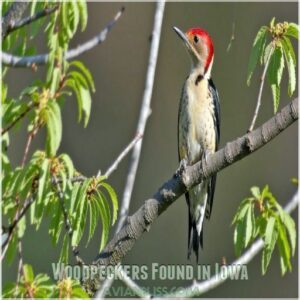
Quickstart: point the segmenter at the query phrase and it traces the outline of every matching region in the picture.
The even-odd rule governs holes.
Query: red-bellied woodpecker
[[[178,147],[179,157],[182,166],[186,165],[191,165],[203,158],[206,159],[209,154],[213,153],[217,150],[220,136],[220,113],[218,93],[211,78],[211,72],[214,56],[214,50],[212,41],[209,35],[205,30],[198,28],[193,28],[184,33],[174,26],[174,30],[183,41],[191,58],[192,66],[190,73],[184,84],[180,101],[178,121]],[[198,262],[198,257],[199,243],[203,249],[203,226],[204,216],[210,218],[213,202],[214,193],[216,182],[216,174],[188,191],[185,195],[189,210],[188,252],[188,258],[190,258],[192,248],[195,253]]]

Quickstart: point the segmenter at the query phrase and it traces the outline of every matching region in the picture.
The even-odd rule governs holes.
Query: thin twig
[[[115,161],[113,163],[108,169],[105,173],[104,176],[107,178],[116,170],[119,164],[126,156],[134,146],[142,137],[142,135],[138,134],[135,137],[127,146],[119,155]]]
[[[270,58],[273,52],[271,49],[270,51],[267,58],[262,75],[261,80],[257,102],[255,110],[251,124],[247,132],[251,132],[253,129],[255,125],[255,124],[258,114],[261,104],[262,93],[265,80],[266,73],[269,65]]]
[[[229,43],[228,44],[226,51],[228,53],[230,50],[232,46],[232,44],[235,39],[235,22],[233,22],[232,25],[232,31]]]
[[[14,127],[18,122],[19,121],[24,117],[26,116],[26,115],[35,105],[36,104],[33,103],[29,104],[25,111],[20,114],[14,121],[5,128],[1,130],[1,135],[5,134],[8,131]]]
[[[41,18],[51,14],[57,10],[59,6],[57,4],[56,6],[48,8],[46,8],[32,16],[29,16],[13,24],[13,26],[9,27],[6,33],[6,36],[12,32],[32,23]]]
[[[24,166],[25,165],[29,150],[31,143],[36,134],[37,134],[39,127],[37,124],[30,133],[29,133],[25,148],[25,149],[21,165],[23,168]]]
[[[157,62],[163,17],[164,15],[165,1],[157,1],[154,19],[154,23],[152,33],[152,37],[147,72],[145,86],[137,129],[137,135],[143,136],[148,118],[151,113],[151,107],[150,107],[153,89],[156,66]],[[141,139],[135,143],[132,154],[129,168],[124,191],[122,201],[119,218],[115,231],[117,234],[124,224],[128,214],[131,198],[137,170],[139,162],[142,145],[142,139]],[[112,284],[114,279],[113,277],[105,280],[100,290],[96,293],[95,298],[100,300],[104,297],[106,292]]]
[[[75,48],[68,51],[65,56],[65,60],[70,60],[75,58],[84,53],[92,49],[106,40],[108,33],[117,22],[121,16],[124,11],[123,7],[115,16],[112,21],[107,24],[107,25],[100,33],[90,40],[81,45],[80,45]],[[3,52],[2,53],[2,63],[4,66],[15,67],[27,67],[31,68],[33,65],[37,66],[46,64],[49,58],[49,54],[44,54],[32,56],[16,56]]]
[[[56,177],[57,176],[53,176],[53,180],[56,186],[58,196],[62,210],[64,218],[65,227],[70,240],[70,244],[72,243],[73,231],[71,223],[69,219],[67,210],[65,206],[64,200],[64,196],[59,183]],[[79,265],[83,265],[84,263],[82,259],[79,255],[79,251],[77,247],[71,245],[72,249],[72,252],[76,260]]]

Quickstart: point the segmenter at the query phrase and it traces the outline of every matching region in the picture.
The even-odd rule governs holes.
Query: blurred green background
[[[190,62],[181,42],[171,28],[175,25],[183,30],[197,26],[205,28],[214,39],[215,57],[212,75],[219,92],[221,103],[221,146],[246,132],[254,112],[262,68],[256,70],[250,88],[246,84],[246,75],[249,56],[254,37],[261,25],[268,24],[274,15],[277,21],[298,22],[298,3],[274,3],[167,3],[165,11],[152,103],[152,113],[149,119],[144,138],[142,152],[130,209],[130,214],[136,211],[177,168],[177,111],[182,85],[190,69]],[[105,42],[79,58],[90,68],[94,77],[97,91],[93,96],[93,106],[89,125],[85,130],[81,124],[77,124],[77,107],[75,98],[68,98],[63,109],[63,139],[59,152],[66,152],[70,154],[78,170],[87,175],[96,175],[99,169],[104,171],[134,136],[143,92],[149,52],[149,37],[153,26],[154,3],[89,3],[89,18],[87,31],[78,34],[70,46],[76,46],[98,33],[122,6],[127,10],[109,34]],[[248,195],[251,185],[263,187],[266,183],[283,206],[293,194],[296,188],[290,181],[291,177],[297,176],[298,156],[298,135],[296,123],[258,152],[219,173],[211,221],[204,223],[204,249],[200,254],[199,264],[216,264],[224,256],[230,263],[234,258],[232,218],[241,200]],[[187,260],[187,210],[184,197],[182,197],[155,222],[149,233],[144,234],[124,260],[124,264],[149,265],[154,262],[162,264],[186,264],[195,262]],[[276,250],[266,276],[261,275],[261,255],[257,256],[248,266],[249,281],[229,281],[204,295],[208,297],[298,297],[298,254],[292,259],[293,271],[281,278],[279,260]],[[59,248],[53,248],[47,231],[48,219],[37,233],[30,227],[24,241],[24,260],[33,265],[35,272],[45,272],[52,274],[51,263],[58,260]],[[27,85],[37,78],[45,78],[44,68],[40,67],[37,72],[26,69],[14,69],[8,72],[6,79],[9,85],[10,96],[16,96]],[[26,128],[21,128],[11,139],[10,154],[16,165],[20,163],[26,139]],[[128,167],[129,156],[109,179],[121,199]],[[270,89],[266,83],[263,95],[263,102],[257,125],[271,117],[273,113]],[[92,261],[98,251],[100,235],[100,230],[87,249],[82,244],[80,255],[88,262]],[[143,287],[168,286],[182,287],[191,283],[187,281],[150,281],[138,281]],[[3,264],[3,282],[15,281],[17,266],[16,262],[11,265]],[[290,100],[287,95],[287,75],[285,69],[280,107],[286,105]],[[44,35],[40,34],[37,41],[38,53],[46,52]],[[235,39],[229,52],[226,51],[232,32],[232,23],[235,23]],[[44,131],[34,142],[33,150],[44,144]],[[298,53],[297,43],[294,43],[296,53]],[[297,212],[291,215],[297,219]],[[115,286],[123,284],[115,281]]]

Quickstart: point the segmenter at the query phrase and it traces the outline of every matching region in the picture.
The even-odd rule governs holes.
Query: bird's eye
[[[197,43],[198,43],[199,39],[197,35],[195,35],[194,38],[194,42]]]

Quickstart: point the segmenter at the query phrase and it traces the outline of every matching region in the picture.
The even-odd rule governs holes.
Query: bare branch
[[[272,54],[272,51],[270,51],[266,61],[265,65],[261,79],[261,80],[257,102],[255,110],[251,124],[248,130],[248,132],[251,132],[253,129],[255,125],[255,124],[258,114],[261,104],[262,93],[264,85],[266,73],[268,68],[270,59]]]
[[[165,1],[158,1],[156,5],[156,9],[154,17],[154,21],[152,33],[152,37],[146,79],[142,103],[140,111],[139,120],[137,126],[137,135],[143,136],[148,118],[151,113],[151,109],[150,107],[153,89],[155,73],[158,55],[161,31],[165,5]],[[138,167],[142,145],[142,138],[134,146],[129,167],[128,173],[124,190],[118,223],[116,229],[116,234],[122,228],[127,217],[132,193]],[[113,277],[105,281],[101,289],[97,293],[96,298],[100,299],[104,297],[106,292],[113,282]]]
[[[2,40],[6,37],[11,27],[12,28],[20,20],[22,16],[30,2],[28,1],[19,1],[12,3],[12,4],[4,16],[1,21],[2,29]]]
[[[108,169],[105,173],[104,176],[108,178],[117,168],[119,164],[126,156],[134,146],[142,137],[143,136],[138,134],[127,146],[119,155],[115,161],[113,163]]]
[[[65,60],[70,60],[75,58],[84,53],[92,49],[106,40],[108,33],[116,23],[121,16],[124,11],[123,7],[115,16],[111,22],[107,24],[107,25],[100,33],[90,40],[81,45],[80,45],[75,48],[68,51],[65,56]],[[44,65],[47,63],[49,56],[48,54],[44,54],[32,56],[16,56],[3,52],[2,53],[2,62],[4,66],[13,67],[25,67],[32,68],[32,66]]]
[[[51,14],[57,10],[59,6],[57,4],[56,6],[48,8],[46,8],[32,16],[29,16],[13,24],[13,26],[9,27],[6,33],[6,35],[7,35],[12,32],[25,26],[28,25],[41,18]]]
[[[213,154],[191,166],[187,167],[180,176],[174,174],[150,199],[146,200],[139,210],[130,217],[122,228],[112,239],[101,253],[96,258],[94,263],[98,265],[117,265],[121,260],[131,249],[145,231],[149,231],[152,223],[177,199],[187,191],[200,182],[210,177],[225,168],[247,156],[259,149],[273,139],[297,120],[298,120],[298,97],[292,101],[273,117],[255,130],[231,142],[227,143],[225,147]],[[94,287],[98,287],[102,283],[98,282],[88,282],[86,286],[87,290]]]

